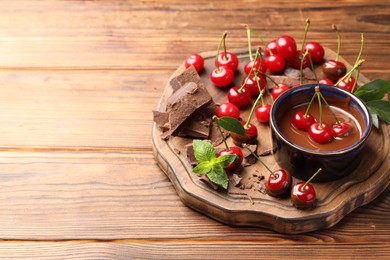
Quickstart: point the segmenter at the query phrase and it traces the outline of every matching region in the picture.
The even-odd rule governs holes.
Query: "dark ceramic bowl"
[[[352,94],[339,88],[332,86],[320,84],[307,84],[289,90],[277,98],[274,103],[271,110],[271,117],[272,137],[277,149],[275,154],[275,158],[278,164],[283,168],[290,171],[294,177],[303,180],[308,180],[320,167],[323,171],[317,175],[312,182],[324,182],[336,180],[344,177],[353,171],[358,164],[357,161],[361,155],[365,143],[371,131],[372,126],[371,117],[366,106],[359,98]],[[315,91],[315,86],[320,86],[321,92],[325,98],[350,99],[350,105],[362,116],[361,134],[360,139],[348,146],[337,150],[326,151],[316,150],[312,150],[296,144],[287,138],[278,125],[278,118],[292,108],[301,104],[309,102]],[[290,118],[283,120],[292,120]]]

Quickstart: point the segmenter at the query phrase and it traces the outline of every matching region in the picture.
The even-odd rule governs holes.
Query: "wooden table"
[[[353,64],[359,49],[361,32],[365,34],[366,43],[363,56],[366,60],[362,72],[369,79],[382,78],[390,81],[390,2],[385,0],[295,1],[185,1],[173,0],[151,1],[108,1],[46,0],[4,1],[0,3],[0,231],[0,258],[31,259],[205,259],[249,259],[287,257],[384,259],[390,257],[390,192],[389,188],[373,202],[355,210],[331,229],[297,235],[284,235],[260,228],[240,228],[224,225],[184,206],[168,178],[157,165],[153,157],[151,140],[152,112],[155,108],[169,77],[189,54],[215,49],[223,31],[228,30],[228,48],[246,48],[246,34],[241,24],[249,23],[268,41],[283,34],[289,34],[301,42],[307,17],[312,23],[308,37],[336,50],[336,35],[330,28],[334,22],[342,32],[341,56]]]

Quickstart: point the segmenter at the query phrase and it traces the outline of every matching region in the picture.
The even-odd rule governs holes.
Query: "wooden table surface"
[[[26,0],[20,1],[0,0],[0,259],[248,259],[285,257],[322,259],[361,258],[389,259],[390,255],[390,188],[372,202],[355,210],[330,229],[298,235],[284,235],[260,228],[242,228],[227,226],[198,213],[183,205],[170,181],[157,165],[153,156],[151,139],[152,111],[156,107],[169,77],[190,53],[215,50],[222,32],[228,31],[228,48],[246,48],[246,33],[241,24],[248,23],[268,41],[287,33],[302,42],[306,17],[312,21],[308,39],[317,41],[332,49],[336,49],[336,35],[331,29],[331,23],[337,24],[342,34],[341,56],[353,64],[360,45],[360,33],[364,33],[366,42],[363,56],[366,60],[361,73],[370,79],[383,78],[390,81],[390,2],[386,0],[292,1],[275,0],[271,1],[238,0],[216,1],[147,0],[137,1]]]

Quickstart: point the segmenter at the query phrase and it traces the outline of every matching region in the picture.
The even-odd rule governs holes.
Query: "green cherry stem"
[[[315,78],[316,82],[319,82],[317,75],[315,71],[314,64],[311,57],[310,53],[310,49],[308,49],[309,53],[309,55],[308,55],[311,68]]]
[[[322,169],[323,168],[319,168],[316,173],[309,178],[310,179],[306,181],[304,185],[303,185],[301,189],[304,191],[306,188],[307,184],[309,184],[313,179]]]
[[[340,33],[337,28],[335,24],[332,25],[333,30],[335,30],[336,31],[338,40],[337,41],[337,51],[335,61],[338,61],[339,60],[339,56],[341,47],[341,38]]]
[[[319,95],[324,102],[331,113],[335,120],[337,125],[340,125],[340,121],[337,118],[333,110],[328,103],[325,98],[322,94],[321,92],[318,92]]]
[[[216,122],[217,127],[222,138],[224,144],[227,150],[229,150],[230,149],[226,141],[225,135],[224,134],[220,126],[218,119],[218,117],[214,115],[212,118],[214,121],[215,122]]]
[[[244,88],[251,75],[254,70],[255,66],[252,66],[250,71],[246,77],[245,80],[242,84],[238,90],[239,93],[241,93],[243,88]],[[255,59],[255,61],[258,57],[260,52],[260,48],[258,48],[256,52]]]
[[[248,24],[244,24],[244,25],[246,28],[247,34],[248,48],[250,61],[253,61],[252,51],[251,38],[251,32],[250,28]]]
[[[225,31],[222,36],[217,49],[216,60],[215,59],[217,69],[218,69],[219,72],[220,68],[218,60],[218,56],[221,48],[222,43],[226,42],[225,41],[226,35],[227,37],[227,32]],[[225,52],[226,53],[226,49]],[[224,55],[226,56],[226,54]]]
[[[364,63],[365,61],[366,60],[362,59],[358,61],[357,64],[354,65],[348,73],[338,80],[335,84],[336,87],[340,82],[344,80],[348,77],[349,78],[351,76],[355,69],[356,69]]]
[[[357,83],[359,79],[360,72],[361,66],[358,66],[357,68],[357,72],[354,84],[351,90],[351,93],[354,93],[355,89],[357,85]]]
[[[246,145],[248,144],[243,144],[243,147],[249,151],[259,162],[260,160],[260,162],[270,173],[274,178],[278,178],[277,177],[267,165]]]
[[[316,96],[316,94],[315,92],[311,100],[312,101],[310,101],[305,113],[304,116],[306,118],[309,112],[311,106]]]
[[[360,58],[362,54],[364,46],[364,35],[362,32],[361,37],[361,44],[359,52],[356,60],[354,65],[358,64],[360,60]],[[347,83],[352,75],[352,72],[346,79]],[[360,67],[361,66],[357,67],[360,68]],[[353,93],[352,91],[351,93]],[[360,72],[360,69],[359,70]],[[356,84],[356,81],[355,82]]]
[[[302,86],[303,82],[303,66],[304,60],[307,55],[309,55],[310,58],[310,49],[309,49],[303,54],[300,64],[300,83]]]
[[[256,107],[259,101],[261,100],[264,93],[264,90],[261,90],[261,91],[252,107],[246,123],[244,126],[244,129],[248,129],[250,122]]]
[[[261,74],[262,75],[266,78],[270,80],[275,86],[276,87],[280,86],[278,85],[280,84],[276,82],[272,77],[265,73],[260,72]]]
[[[306,42],[307,37],[307,33],[309,29],[310,25],[310,21],[308,17],[306,20],[306,24],[304,36],[301,48],[301,55],[303,55],[304,46]]]
[[[260,43],[264,45],[265,43],[264,39],[255,31],[253,29],[249,28],[250,33],[254,34],[254,35],[262,42]]]
[[[320,121],[319,124],[319,129],[322,129],[323,128],[322,124],[323,122],[322,118],[323,120],[322,115],[322,107],[320,95],[319,92],[320,94],[320,90],[319,86],[316,86],[315,89],[316,93],[314,94],[317,96],[319,108]]]

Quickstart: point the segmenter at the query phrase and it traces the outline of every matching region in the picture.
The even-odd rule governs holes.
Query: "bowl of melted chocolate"
[[[303,180],[307,180],[321,167],[323,172],[315,177],[314,182],[325,182],[340,179],[346,176],[354,170],[358,164],[358,160],[364,150],[364,145],[371,131],[372,125],[370,114],[365,104],[356,96],[346,91],[334,86],[319,84],[307,84],[292,89],[284,93],[275,100],[271,110],[271,117],[272,137],[276,147],[275,158],[278,164],[285,169],[290,171],[294,177]],[[333,127],[337,122],[342,122],[349,125],[348,131],[342,135],[332,137],[330,141],[325,143],[319,143],[310,138],[308,131],[301,130],[292,124],[292,118],[295,112],[306,110],[318,86],[322,95],[327,103],[321,101],[322,121]],[[308,111],[318,122],[320,116],[320,105],[315,97]]]

